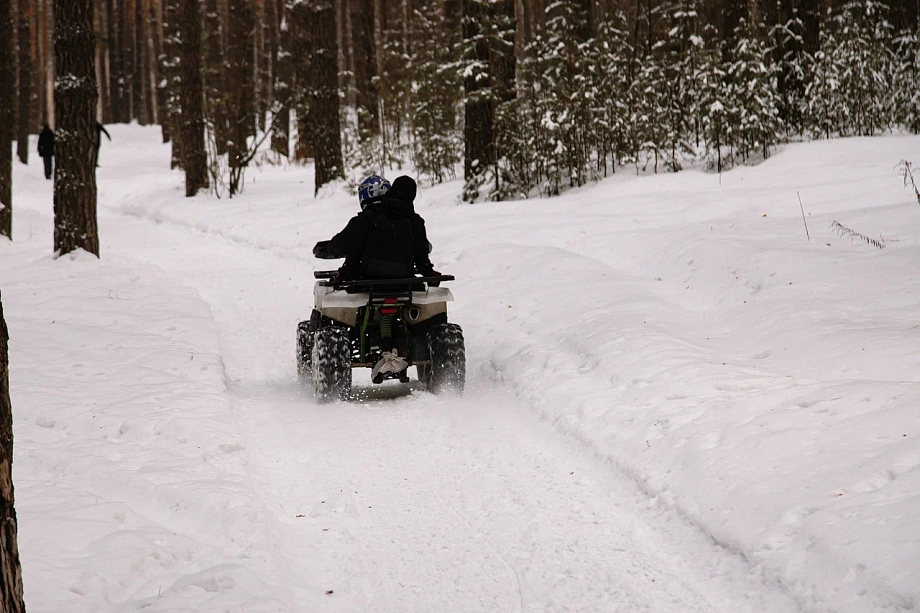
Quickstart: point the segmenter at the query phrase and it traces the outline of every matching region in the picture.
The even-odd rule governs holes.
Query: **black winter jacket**
[[[412,230],[412,249],[414,269],[424,276],[431,276],[434,270],[429,258],[429,245],[424,220],[415,212],[413,203],[416,193],[416,183],[410,177],[402,176],[395,180],[392,187],[386,195],[368,203],[362,211],[350,220],[346,227],[329,241],[318,243],[314,253],[321,249],[330,258],[345,257],[345,263],[340,270],[341,276],[346,279],[354,279],[363,277],[362,259],[369,234],[374,225],[377,215],[388,215],[408,219]]]
[[[38,143],[38,152],[41,157],[49,157],[54,156],[54,145],[55,137],[54,133],[51,129],[46,127],[42,131],[39,136]]]

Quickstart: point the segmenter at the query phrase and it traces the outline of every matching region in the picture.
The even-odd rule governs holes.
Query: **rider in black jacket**
[[[414,201],[417,191],[416,182],[409,176],[399,176],[393,183],[391,188],[382,195],[361,200],[362,211],[350,220],[345,228],[330,240],[318,242],[314,250],[314,255],[323,259],[345,258],[345,263],[340,269],[340,278],[346,279],[411,276],[415,272],[427,277],[436,274],[429,258],[430,245],[427,238],[424,220],[414,211]],[[386,238],[371,237],[372,232],[384,216],[387,221],[387,229],[398,228],[400,223],[411,229],[410,233],[400,234],[398,230],[392,232],[393,239],[388,244]],[[387,263],[381,268],[370,265],[372,261]]]
[[[413,210],[417,189],[416,181],[407,176],[399,176],[390,187],[386,180],[375,175],[365,180],[358,189],[362,211],[350,220],[346,227],[330,240],[317,243],[313,252],[316,257],[326,259],[345,258],[345,263],[339,270],[339,277],[344,280],[393,278],[397,279],[410,277],[416,272],[428,277],[438,275],[429,259],[430,244],[427,238],[424,220]],[[380,358],[371,371],[374,382],[380,382],[385,373],[399,373],[407,369],[409,363],[397,353],[391,333],[381,331]],[[314,310],[314,319],[319,315]],[[380,316],[390,318],[390,314]],[[437,285],[436,281],[428,285]]]

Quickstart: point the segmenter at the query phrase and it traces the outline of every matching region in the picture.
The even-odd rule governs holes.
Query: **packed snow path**
[[[362,370],[356,374],[358,401],[318,406],[309,391],[292,381],[289,369],[296,319],[308,312],[310,260],[278,257],[269,251],[169,224],[157,226],[143,220],[122,222],[129,240],[112,247],[176,273],[176,279],[192,285],[209,305],[221,329],[222,353],[237,419],[244,434],[247,463],[276,550],[281,584],[291,590],[291,610],[370,611],[673,611],[676,604],[685,611],[794,611],[791,601],[733,553],[719,547],[672,511],[658,509],[630,480],[576,443],[568,443],[511,395],[485,390],[474,374],[463,399],[442,398],[394,384],[374,387]],[[132,248],[140,235],[157,248]],[[194,256],[181,246],[195,243]],[[471,330],[479,324],[462,321]]]
[[[469,354],[468,393],[460,400],[357,377],[358,401],[319,406],[294,379],[294,328],[312,306],[312,270],[329,265],[308,257],[313,243],[339,229],[357,208],[345,191],[311,199],[312,175],[303,169],[255,168],[242,199],[185,199],[155,131],[116,126],[99,175],[102,260],[80,256],[51,261],[51,187],[37,166],[16,168],[15,243],[1,247],[0,286],[12,334],[17,493],[27,601],[32,611],[219,610],[256,611],[904,611],[916,606],[919,476],[917,454],[920,326],[916,326],[920,216],[892,166],[920,149],[914,137],[798,145],[759,168],[735,170],[722,178],[695,172],[637,179],[622,176],[556,200],[455,207],[456,183],[423,190],[419,210],[427,218],[438,269],[457,275],[451,319],[464,326]],[[884,253],[827,234],[835,218],[867,234],[895,239]],[[803,191],[814,241],[805,242],[796,191]]]

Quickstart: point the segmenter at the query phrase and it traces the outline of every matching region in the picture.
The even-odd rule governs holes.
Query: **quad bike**
[[[415,365],[419,381],[432,393],[452,392],[461,395],[465,382],[465,348],[461,327],[447,321],[447,302],[453,300],[450,289],[438,287],[441,282],[455,280],[451,275],[379,280],[339,281],[336,271],[314,272],[317,279],[314,290],[315,307],[309,321],[299,322],[297,333],[297,368],[302,382],[311,381],[318,398],[323,401],[347,398],[351,389],[353,368],[373,368],[381,357],[384,338],[407,363],[407,367],[399,372],[379,372],[372,380],[376,385],[390,378],[408,383],[408,368]]]

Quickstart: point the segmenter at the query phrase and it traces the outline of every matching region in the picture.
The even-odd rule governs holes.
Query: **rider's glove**
[[[441,276],[441,273],[433,269],[432,269],[430,273],[431,274],[425,275],[428,276],[433,277],[437,277]],[[431,287],[439,287],[440,283],[439,281],[431,281],[427,283]]]
[[[321,259],[329,259],[329,241],[320,241],[314,246],[313,253],[314,257]]]

